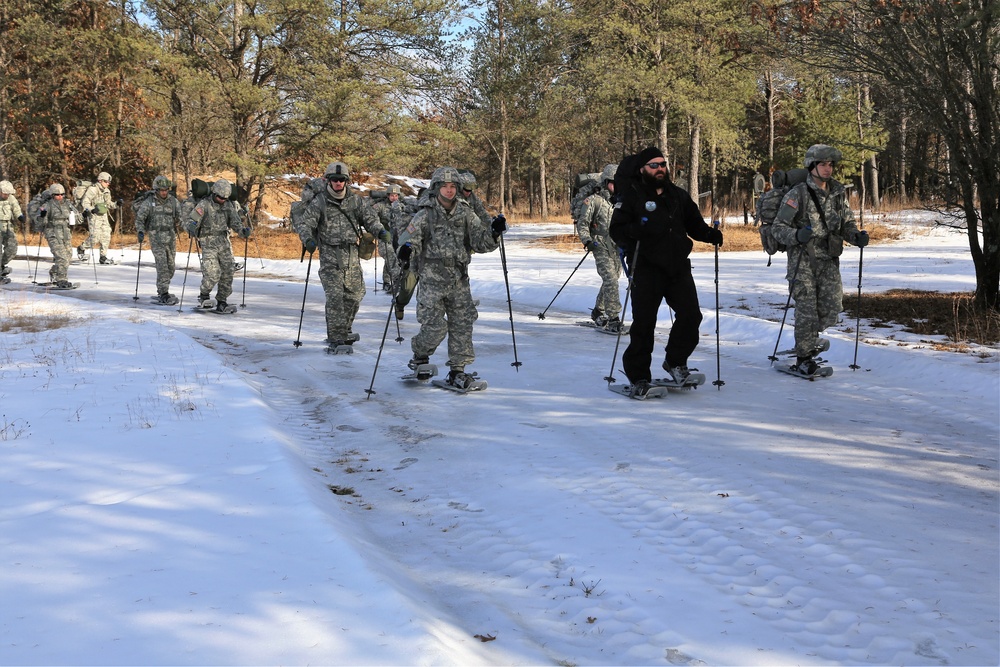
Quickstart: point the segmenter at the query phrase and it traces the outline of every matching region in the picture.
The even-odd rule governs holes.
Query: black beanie
[[[640,168],[656,158],[664,158],[663,154],[659,148],[651,146],[638,153],[637,158]]]

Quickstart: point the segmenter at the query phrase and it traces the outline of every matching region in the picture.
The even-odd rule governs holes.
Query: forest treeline
[[[344,160],[355,170],[427,176],[438,165],[451,164],[476,171],[484,198],[496,209],[546,216],[566,209],[573,179],[653,143],[661,147],[674,174],[682,172],[706,213],[742,211],[751,201],[754,174],[800,166],[805,149],[816,142],[836,145],[846,155],[837,177],[852,184],[864,208],[877,209],[885,199],[934,203],[968,229],[980,303],[996,308],[1000,283],[1000,4],[995,0],[576,0],[496,0],[471,7],[435,0],[6,0],[0,7],[0,172],[26,196],[56,180],[69,186],[104,169],[114,176],[112,187],[128,199],[162,172],[181,184],[198,174],[233,170],[253,213],[262,200],[269,176],[293,172],[315,175],[332,159]]]

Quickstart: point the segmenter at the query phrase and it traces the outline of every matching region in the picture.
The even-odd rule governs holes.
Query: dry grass
[[[0,320],[0,332],[33,333],[54,329],[58,329],[75,323],[76,319],[67,311],[35,312],[33,302],[20,301],[10,298],[3,303],[3,316]]]
[[[946,336],[951,343],[938,346],[944,349],[966,352],[969,344],[988,346],[1000,343],[1000,313],[976,308],[973,293],[947,293],[902,289],[894,289],[883,293],[862,295],[861,306],[861,315],[873,327],[901,325],[906,331],[920,335]],[[845,314],[849,318],[857,318],[857,293],[844,293]]]

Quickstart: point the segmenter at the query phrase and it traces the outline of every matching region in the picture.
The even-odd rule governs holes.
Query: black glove
[[[303,243],[303,247],[305,251],[311,254],[316,250],[317,246],[315,239],[309,238]]]
[[[118,206],[122,206],[123,202],[123,199],[120,198],[116,200],[116,205]]]
[[[867,231],[861,230],[854,235],[853,244],[860,248],[866,247],[870,241]]]
[[[710,238],[709,242],[716,246],[723,246],[723,235],[720,229],[716,228],[712,228],[710,231]]]
[[[583,243],[585,249],[592,252],[594,249],[596,245],[593,240],[588,240]]]
[[[493,218],[491,225],[492,234],[495,239],[502,235],[507,228],[505,215],[501,214]]]
[[[47,213],[47,209],[41,208],[37,217],[42,218],[46,217]]]
[[[17,217],[18,221],[23,224],[25,219],[25,217],[23,213]]]
[[[404,270],[408,268],[412,252],[412,246],[409,244],[405,244],[400,247],[397,253],[397,257],[401,265]]]
[[[142,231],[138,231],[137,234],[137,238],[140,245],[143,243],[145,237],[145,233]]]
[[[797,243],[803,245],[807,243],[811,238],[813,234],[811,227],[805,227],[797,230],[796,235],[796,239]]]
[[[83,214],[84,219],[88,219],[90,218],[92,214],[91,210],[84,209]]]
[[[91,214],[96,215],[100,215],[100,211],[95,206],[90,212]]]

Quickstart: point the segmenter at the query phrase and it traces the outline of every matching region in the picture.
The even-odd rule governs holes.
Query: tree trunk
[[[689,118],[690,126],[689,157],[688,182],[688,186],[689,194],[697,205],[701,207],[699,191],[700,152],[701,130],[700,121],[694,117]]]
[[[774,86],[773,73],[769,68],[764,72],[765,94],[765,103],[768,126],[768,161],[767,170],[769,171],[774,165],[775,126],[778,101]]]
[[[543,136],[540,143],[539,168],[539,194],[541,219],[545,222],[548,218],[547,183],[546,160],[547,138]]]
[[[908,116],[904,113],[900,119],[899,132],[900,141],[899,154],[899,172],[897,176],[897,186],[901,204],[907,201],[906,175],[907,165],[907,126]]]

